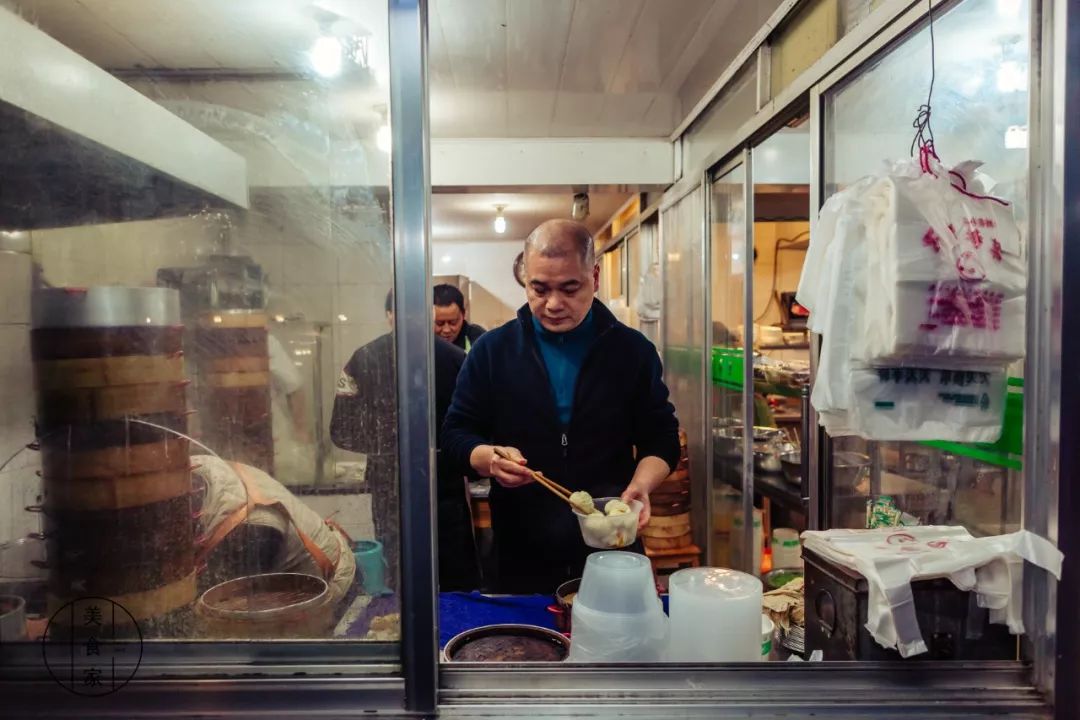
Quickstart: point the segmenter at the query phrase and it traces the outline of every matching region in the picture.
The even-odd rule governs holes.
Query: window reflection
[[[4,110],[5,188],[21,188],[0,204],[0,283],[6,308],[0,322],[3,412],[0,416],[0,464],[0,485],[9,493],[0,509],[0,583],[15,575],[30,612],[29,639],[40,637],[53,610],[84,595],[101,595],[126,607],[146,638],[313,638],[397,640],[397,478],[394,356],[385,307],[392,276],[386,131],[388,95],[385,5],[366,4],[345,20],[311,2],[221,3],[59,3],[18,0],[0,13],[5,28],[49,52],[59,75],[41,74],[27,92],[65,98],[65,117],[38,117],[40,106]],[[343,371],[350,377],[350,420],[332,424]],[[103,104],[114,109],[105,129],[86,124]],[[351,362],[361,347],[380,347],[368,363]],[[47,83],[67,77],[63,93]]]

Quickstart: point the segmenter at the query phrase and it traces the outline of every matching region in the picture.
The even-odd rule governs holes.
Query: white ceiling
[[[680,93],[690,76],[707,75],[712,83],[779,4],[779,0],[432,0],[429,26],[432,128],[437,137],[522,137],[667,136],[704,91],[703,87],[689,98]]]
[[[429,24],[432,135],[436,137],[665,137],[778,5],[780,0],[431,0]],[[140,68],[307,72],[307,51],[321,31],[318,16],[328,10],[339,17],[330,27],[334,34],[366,37],[371,44],[372,72],[382,91],[356,93],[356,84],[340,81],[330,84],[356,112],[369,118],[386,92],[386,0],[0,0],[102,68],[129,72]]]
[[[568,192],[521,193],[481,192],[477,193],[434,193],[431,198],[432,238],[435,242],[457,242],[522,240],[541,222],[554,218],[569,218],[573,194]],[[597,232],[630,197],[627,193],[595,193],[590,193],[590,214],[584,222],[593,233]],[[504,215],[507,220],[507,233],[496,234],[493,227],[497,204],[505,205]]]

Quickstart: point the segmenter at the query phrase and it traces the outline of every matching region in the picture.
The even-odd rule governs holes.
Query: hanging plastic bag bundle
[[[985,195],[973,172],[980,165],[972,161],[947,172],[930,149],[918,158],[894,163],[832,196],[821,209],[796,296],[810,311],[808,329],[823,336],[818,371],[811,398],[821,423],[832,436],[855,435],[878,440],[947,440],[963,442],[994,442],[1000,435],[1009,362],[1023,358],[1026,279],[1025,250],[1008,204]]]
[[[1024,356],[1026,275],[1026,253],[1009,204],[985,194],[973,172],[981,163],[967,162],[949,171],[929,152],[919,158],[895,163],[864,204],[867,251],[867,295],[851,356],[869,365],[948,359],[948,367],[979,367],[1018,360]]]

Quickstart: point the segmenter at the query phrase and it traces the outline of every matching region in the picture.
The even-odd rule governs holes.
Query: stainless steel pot
[[[34,329],[48,328],[151,326],[155,327],[180,325],[179,291],[166,288],[103,286],[84,288],[50,288],[36,291],[32,298],[32,325]]]
[[[443,661],[448,662],[461,662],[454,657],[459,651],[471,642],[484,638],[496,636],[524,637],[543,640],[557,646],[564,661],[569,654],[570,641],[567,637],[555,631],[543,627],[520,624],[500,624],[480,627],[465,631],[453,637],[446,645],[443,651]]]

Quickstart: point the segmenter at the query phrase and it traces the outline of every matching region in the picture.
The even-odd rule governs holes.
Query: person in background
[[[472,349],[461,373],[443,431],[443,450],[454,464],[495,480],[490,497],[499,593],[549,593],[562,582],[581,576],[589,549],[584,545],[577,519],[566,504],[532,480],[528,468],[542,472],[573,491],[586,490],[595,498],[616,496],[644,503],[638,524],[644,525],[650,517],[649,494],[668,476],[679,460],[678,422],[668,396],[657,351],[642,334],[620,323],[596,297],[599,279],[592,236],[582,224],[568,220],[551,220],[540,225],[526,240],[524,262],[527,304],[518,311],[518,318],[484,335]],[[495,453],[497,445],[515,460],[502,459]]]
[[[274,468],[277,475],[288,478],[297,485],[312,485],[315,480],[317,459],[315,445],[310,432],[303,378],[300,371],[278,338],[273,334],[268,334],[269,367],[271,379],[271,395],[272,427],[274,442]]]
[[[376,535],[384,547],[384,555],[390,570],[388,584],[393,586],[398,569],[400,512],[398,498],[397,409],[394,338],[392,330],[356,350],[342,371],[337,384],[330,429],[331,441],[340,449],[366,454],[367,458],[365,481],[372,497],[372,514]],[[440,587],[445,590],[468,590],[479,587],[479,572],[464,474],[446,469],[440,453],[437,474],[439,567]],[[436,336],[434,350],[436,428],[440,429],[451,400],[457,377],[465,359],[464,351]],[[388,322],[393,329],[393,290],[386,296],[385,309]],[[440,435],[437,429],[435,441],[439,448]]]
[[[434,333],[438,336],[462,349],[467,353],[485,331],[483,327],[466,321],[464,296],[458,288],[449,284],[434,285],[433,296]]]
[[[213,455],[192,455],[193,502],[198,531],[196,552],[200,590],[237,577],[270,572],[292,572],[319,576],[328,582],[331,601],[336,604],[348,599],[356,572],[355,559],[346,537],[338,527],[326,522],[313,510],[294,496],[281,482],[255,467],[226,461]]]

